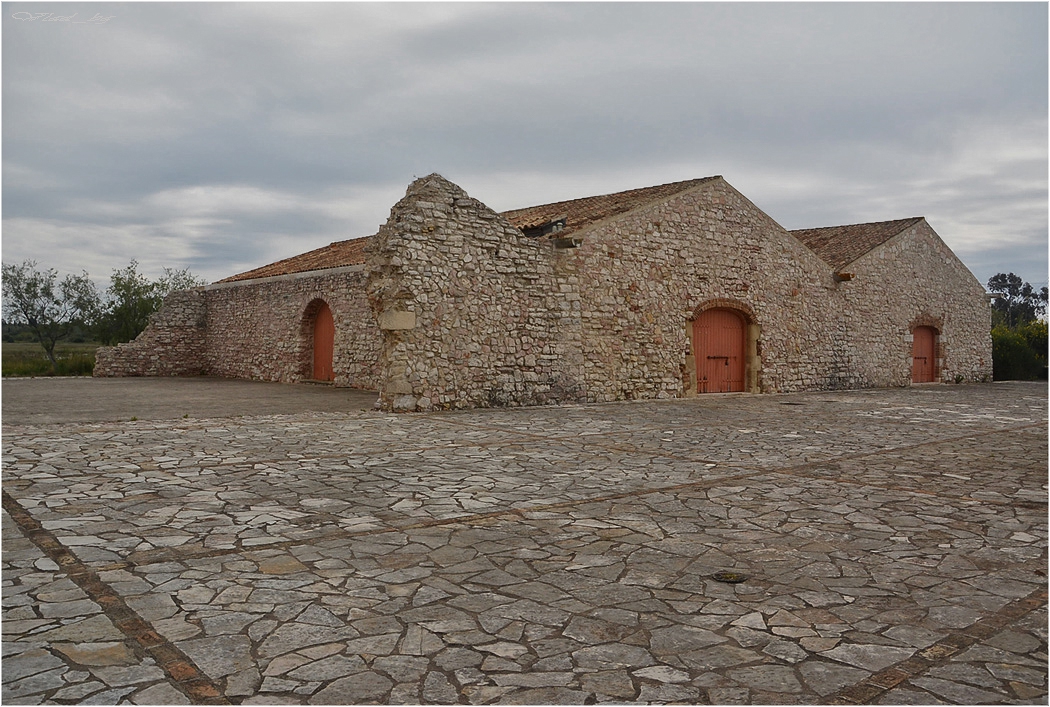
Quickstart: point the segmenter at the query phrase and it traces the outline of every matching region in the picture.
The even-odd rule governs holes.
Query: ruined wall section
[[[93,376],[98,377],[158,376],[192,376],[206,373],[207,367],[205,352],[206,294],[203,288],[176,291],[166,297],[160,310],[151,316],[149,325],[135,340],[112,347],[102,347],[97,350]]]
[[[379,380],[378,358],[381,338],[364,292],[365,274],[363,266],[350,266],[341,268],[208,286],[206,357],[208,373],[218,376],[290,383],[310,378],[312,374],[313,354],[312,342],[313,322],[308,313],[309,304],[318,299],[325,301],[331,309],[335,326],[333,365],[336,386],[375,389]]]
[[[775,392],[840,387],[839,379],[849,373],[845,354],[834,349],[841,325],[835,314],[835,284],[827,265],[723,180],[717,179],[684,193],[599,224],[577,234],[583,241],[559,267],[576,270],[582,302],[582,355],[589,401],[671,397],[695,394],[690,375],[692,318],[698,308],[713,301],[732,303],[751,312],[752,325],[758,326],[755,392]]]
[[[571,353],[574,309],[579,316],[574,284],[565,282],[563,292],[553,278],[551,243],[526,237],[505,219],[437,174],[415,180],[370,245],[368,295],[382,332],[380,403],[390,410],[418,410],[509,405],[532,405],[582,398]]]
[[[854,279],[839,285],[844,297],[843,317],[846,321],[854,357],[867,386],[905,386],[911,384],[913,331],[915,326],[932,326],[938,330],[936,380],[945,383],[986,381],[992,378],[991,310],[982,285],[925,221],[921,220],[906,230],[852,263],[845,269],[855,275]]]
[[[311,302],[322,298],[331,308],[335,325],[333,365],[336,386],[374,389],[379,381],[378,358],[381,338],[364,292],[365,276],[363,265],[215,285],[170,294],[141,335],[131,342],[97,351],[94,376],[184,376],[205,375],[291,383],[309,378],[312,373],[312,321],[307,310]]]

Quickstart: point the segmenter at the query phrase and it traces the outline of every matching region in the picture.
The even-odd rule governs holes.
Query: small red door
[[[698,393],[715,392],[735,392],[744,391],[745,353],[745,323],[742,317],[734,311],[725,309],[711,309],[703,312],[694,322],[693,330],[694,336],[693,347],[697,371],[697,389]]]
[[[329,307],[326,303],[321,303],[315,317],[313,337],[313,380],[330,381],[334,380],[333,363],[334,336],[335,332],[333,316]]]
[[[916,328],[913,332],[913,362],[912,377],[913,383],[933,382],[935,378],[935,350],[936,330],[931,327],[922,326]]]

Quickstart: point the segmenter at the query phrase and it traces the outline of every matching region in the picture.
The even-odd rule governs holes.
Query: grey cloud
[[[56,222],[126,235],[113,241],[162,253],[215,278],[340,238],[371,234],[411,177],[439,171],[500,209],[719,173],[789,228],[923,214],[963,233],[955,247],[988,263],[1006,247],[974,248],[971,233],[988,226],[987,243],[1013,243],[1034,281],[1046,279],[1047,7],[1040,4],[410,4],[151,4],[54,6],[115,16],[107,25],[66,27],[3,22],[5,260],[34,248],[21,229],[36,219],[57,239]],[[205,226],[156,202],[157,195],[196,189],[250,188],[283,195],[264,216],[235,201],[213,209]],[[1020,125],[1042,130],[1043,142],[993,140]],[[968,143],[988,144],[987,152],[968,150]]]

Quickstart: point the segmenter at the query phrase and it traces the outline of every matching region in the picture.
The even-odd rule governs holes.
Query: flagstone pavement
[[[751,704],[1047,704],[1047,384],[996,384],[762,396],[727,395],[684,400],[398,415],[363,410],[136,421],[23,425],[6,409],[3,430],[3,620],[2,701],[6,704],[584,704],[607,703]]]

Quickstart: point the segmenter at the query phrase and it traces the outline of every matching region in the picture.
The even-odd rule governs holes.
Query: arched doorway
[[[335,330],[333,315],[327,303],[321,301],[317,307],[313,325],[313,354],[312,379],[322,381],[334,381],[333,360]]]
[[[937,330],[929,326],[918,326],[913,331],[913,350],[912,383],[919,383],[935,382],[936,378],[936,348]]]
[[[693,321],[693,349],[696,367],[697,393],[717,392],[740,392],[745,390],[746,336],[747,325],[742,315],[732,309],[716,308],[703,311]]]

